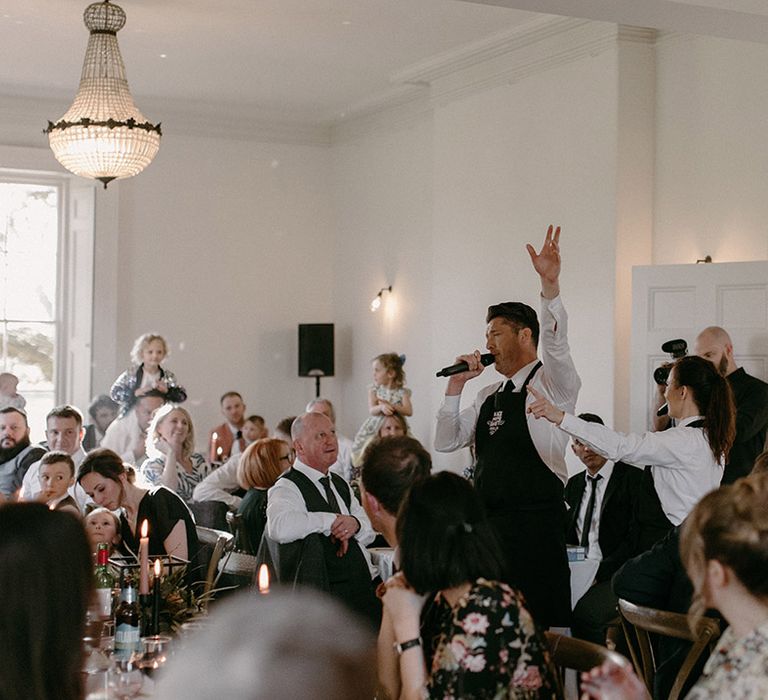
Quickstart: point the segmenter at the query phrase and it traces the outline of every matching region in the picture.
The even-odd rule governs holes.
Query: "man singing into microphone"
[[[481,389],[473,404],[460,412],[460,398],[465,383],[483,372],[479,351],[456,358],[468,363],[468,370],[449,378],[443,403],[438,413],[435,441],[437,451],[448,452],[473,444],[476,456],[475,484],[508,559],[508,582],[523,592],[533,617],[544,626],[568,627],[570,622],[570,575],[566,553],[564,487],[567,477],[565,458],[568,437],[526,413],[526,403],[533,400],[525,389],[530,384],[564,410],[574,410],[581,383],[572,360],[567,340],[567,316],[559,295],[560,254],[559,247],[560,228],[549,227],[540,253],[527,244],[532,263],[541,280],[541,330],[534,310],[521,302],[506,302],[489,307],[487,316],[486,347],[493,354],[497,371],[508,378]],[[541,332],[542,361],[536,356]]]

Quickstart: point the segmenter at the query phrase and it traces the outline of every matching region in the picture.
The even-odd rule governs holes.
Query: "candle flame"
[[[215,443],[217,441],[218,437],[217,431],[216,433],[215,430],[212,434],[212,441]]]
[[[154,565],[154,576],[159,579],[161,572],[161,562],[159,558],[155,560]]]
[[[268,568],[266,564],[262,564],[259,568],[258,577],[258,584],[260,594],[265,594],[269,593],[269,572]]]
[[[142,521],[141,530],[141,536],[142,538],[146,538],[148,534],[148,520],[146,519]]]

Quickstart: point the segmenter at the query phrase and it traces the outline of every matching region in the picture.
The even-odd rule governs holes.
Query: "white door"
[[[732,337],[736,364],[743,367],[747,373],[768,381],[768,261],[753,262],[650,266],[633,267],[633,299],[630,418],[632,432],[640,432],[650,429],[650,412],[654,397],[655,385],[652,378],[653,370],[669,358],[660,348],[665,341],[678,338],[686,339],[691,353],[694,341],[700,330],[708,326],[722,326]]]

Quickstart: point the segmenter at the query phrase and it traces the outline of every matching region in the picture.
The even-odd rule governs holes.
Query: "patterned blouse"
[[[190,456],[193,468],[192,472],[188,472],[178,462],[176,471],[178,482],[176,493],[187,503],[192,500],[194,488],[213,470],[201,454],[193,452]],[[141,476],[151,485],[160,485],[163,472],[165,468],[165,456],[145,460],[140,469]]]
[[[738,639],[730,627],[724,632],[707,662],[702,675],[686,697],[686,700],[712,700],[724,698],[731,700],[765,700],[768,696],[768,622],[765,622],[746,636]]]
[[[454,609],[438,593],[422,617],[423,638],[433,640],[424,646],[429,678],[425,698],[438,700],[504,700],[508,699],[533,700],[548,700],[560,698],[559,688],[545,638],[525,608],[522,595],[505,584],[481,579],[477,580]]]

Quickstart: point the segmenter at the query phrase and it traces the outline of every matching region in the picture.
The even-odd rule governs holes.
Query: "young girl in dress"
[[[359,466],[364,451],[368,443],[377,436],[385,418],[396,414],[402,417],[412,416],[411,391],[405,387],[405,374],[403,368],[406,356],[393,353],[386,353],[378,356],[373,360],[373,384],[369,389],[368,401],[370,414],[358,431],[353,442],[352,451],[352,461],[354,466]]]
[[[86,516],[84,523],[93,555],[97,552],[98,544],[108,544],[110,548],[110,556],[115,548],[120,542],[120,522],[118,517],[111,511],[103,507],[97,507]]]
[[[111,398],[120,405],[120,417],[126,415],[140,397],[153,390],[161,392],[165,397],[166,402],[178,404],[186,400],[187,396],[185,389],[180,385],[172,372],[161,367],[161,363],[168,355],[168,346],[163,336],[147,332],[135,340],[131,355],[133,366],[121,374],[112,385],[110,392]]]

